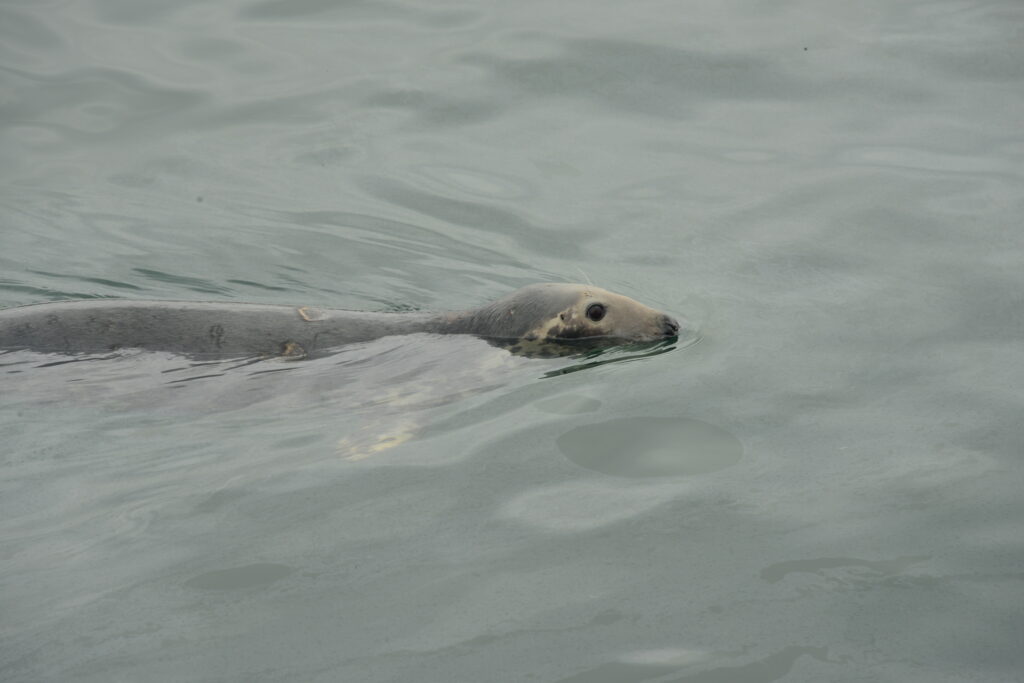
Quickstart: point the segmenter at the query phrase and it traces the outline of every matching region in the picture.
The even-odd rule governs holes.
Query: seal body
[[[0,348],[21,348],[47,352],[80,353],[134,348],[213,357],[256,355],[304,355],[315,351],[390,335],[432,330],[435,317],[422,314],[387,314],[273,305],[194,302],[162,302],[107,300],[89,300],[37,304],[0,311]]]
[[[677,336],[680,327],[673,318],[624,296],[586,285],[548,283],[528,286],[479,309],[452,313],[380,313],[273,305],[200,302],[164,302],[97,300],[45,303],[0,310],[0,349],[29,349],[42,352],[91,353],[128,348],[162,351],[205,357],[276,355],[301,357],[351,343],[362,342],[386,336],[417,333],[472,334],[510,347],[518,343],[582,343],[607,344],[654,341]]]

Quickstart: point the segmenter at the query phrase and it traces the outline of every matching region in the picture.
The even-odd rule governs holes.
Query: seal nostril
[[[679,323],[674,319],[668,316],[664,316],[663,323],[663,329],[665,336],[677,336],[680,329]]]

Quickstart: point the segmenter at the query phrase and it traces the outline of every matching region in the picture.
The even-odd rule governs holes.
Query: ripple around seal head
[[[743,446],[737,438],[720,427],[698,420],[686,418],[633,417],[616,419],[579,426],[558,437],[557,446],[567,458],[580,466],[613,476],[636,477],[689,476],[717,471],[736,464],[742,458]]]

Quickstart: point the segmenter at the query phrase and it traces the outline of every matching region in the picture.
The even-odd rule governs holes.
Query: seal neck
[[[323,335],[334,332],[338,335],[360,340],[386,336],[421,333],[444,334],[473,334],[486,337],[487,325],[479,317],[477,311],[443,312],[434,313],[418,312],[356,312],[338,309],[312,311],[312,320],[318,324],[318,332]]]
[[[486,315],[482,313],[484,309],[470,309],[472,310],[450,312],[438,314],[426,319],[422,323],[428,328],[422,331],[443,334],[465,334],[486,338],[495,337],[493,326],[489,324],[489,320]]]

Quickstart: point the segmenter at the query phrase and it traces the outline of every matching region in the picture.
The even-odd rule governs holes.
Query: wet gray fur
[[[297,307],[276,305],[187,302],[152,302],[109,300],[92,300],[38,304],[0,311],[0,349],[24,348],[40,351],[71,353],[108,351],[123,348],[136,348],[204,356],[257,355],[276,355],[289,352],[289,344],[299,345],[299,352],[307,353],[384,336],[425,332],[444,332],[444,319],[440,315],[412,313],[397,314],[360,312],[328,309],[303,309],[312,320],[305,319]]]

